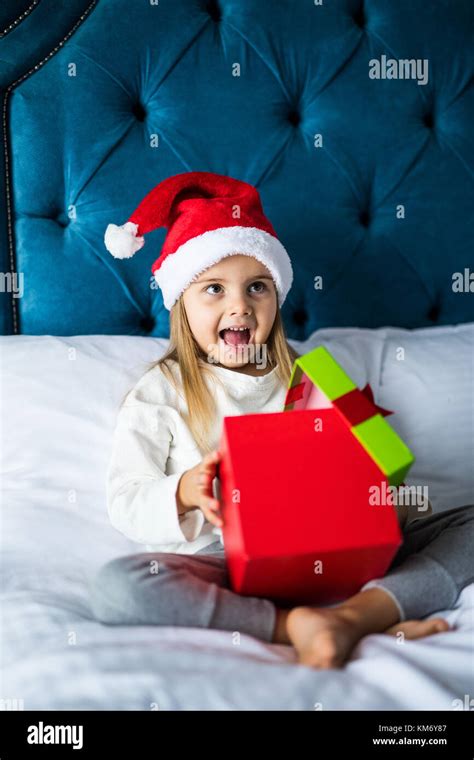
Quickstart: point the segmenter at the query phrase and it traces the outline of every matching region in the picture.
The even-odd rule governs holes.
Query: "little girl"
[[[149,193],[123,227],[109,225],[104,240],[109,251],[118,258],[127,258],[144,245],[143,235],[159,226],[168,229],[161,255],[151,268],[170,313],[170,344],[168,352],[148,370],[128,394],[119,412],[107,482],[107,508],[113,527],[143,546],[145,551],[108,561],[99,571],[90,586],[94,616],[105,624],[187,626],[239,631],[272,642],[294,645],[300,663],[317,668],[341,667],[364,634],[382,632],[413,639],[450,629],[444,618],[418,620],[436,611],[453,607],[462,588],[473,581],[474,504],[422,519],[410,509],[397,510],[405,539],[385,577],[368,582],[355,596],[329,608],[304,604],[285,609],[270,599],[238,595],[230,589],[223,544],[216,536],[223,524],[215,488],[220,455],[218,448],[223,416],[282,411],[295,354],[285,337],[280,310],[293,281],[290,259],[263,210],[257,190],[247,183],[207,172],[191,172],[168,178]]]

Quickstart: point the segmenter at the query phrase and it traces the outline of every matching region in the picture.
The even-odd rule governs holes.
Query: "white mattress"
[[[167,342],[147,339],[93,336],[63,339],[25,336],[0,339],[0,348],[4,371],[1,388],[2,409],[1,454],[3,476],[1,514],[1,700],[19,700],[24,709],[140,709],[234,709],[249,710],[458,709],[473,692],[474,583],[464,589],[454,610],[441,611],[456,630],[401,645],[395,637],[374,634],[362,640],[343,670],[318,671],[297,664],[292,647],[268,644],[243,634],[237,647],[230,632],[189,628],[141,626],[106,626],[93,620],[89,605],[88,582],[102,563],[114,557],[143,550],[110,527],[105,510],[103,482],[116,406],[127,387],[143,372],[143,362],[157,357]],[[380,393],[380,340],[386,349],[386,334],[377,330],[376,362],[368,362],[369,349],[364,349],[365,369],[356,381],[371,380],[377,401],[391,407]],[[327,346],[354,353],[354,331],[319,331]],[[70,347],[76,350],[75,359],[70,360]]]

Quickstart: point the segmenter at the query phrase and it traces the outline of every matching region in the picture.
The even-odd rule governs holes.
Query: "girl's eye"
[[[213,283],[215,284],[212,284],[207,287],[205,292],[207,293],[209,289],[209,288],[213,288],[215,287],[220,288],[221,286],[217,283]]]
[[[257,290],[257,292],[261,293],[262,292],[266,289],[266,284],[262,281],[254,281],[256,282],[252,283],[250,287],[252,287],[256,285],[261,287]],[[209,290],[209,288],[221,288],[221,285],[217,283],[212,283],[205,289],[206,294]],[[214,293],[210,293],[212,294],[216,294],[215,291]]]

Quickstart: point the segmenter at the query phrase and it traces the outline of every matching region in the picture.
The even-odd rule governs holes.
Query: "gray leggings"
[[[237,631],[268,641],[273,639],[278,603],[270,599],[240,595],[230,589],[224,551],[221,542],[217,541],[193,555],[146,552],[122,556],[108,562],[100,568],[91,583],[91,606],[96,619],[109,625],[155,625],[210,628]],[[385,589],[392,597],[399,608],[401,620],[424,617],[436,611],[452,608],[463,588],[474,580],[474,505],[467,505],[409,523],[404,532],[404,540],[384,577],[368,581],[361,590],[375,586]]]

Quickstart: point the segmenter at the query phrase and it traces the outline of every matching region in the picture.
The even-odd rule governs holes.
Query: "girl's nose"
[[[241,297],[236,297],[236,299],[232,301],[229,313],[232,315],[241,314],[247,315],[251,313],[252,308],[247,297],[243,296]]]

